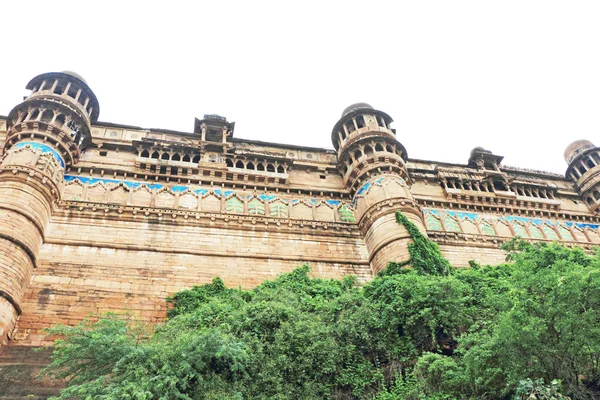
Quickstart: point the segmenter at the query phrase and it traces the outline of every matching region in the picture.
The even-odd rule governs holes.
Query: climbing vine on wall
[[[425,275],[449,275],[453,273],[453,268],[448,261],[442,254],[437,244],[431,241],[420,232],[416,225],[411,222],[408,218],[399,211],[396,211],[396,221],[404,227],[412,238],[413,242],[408,245],[410,259],[403,263],[390,262],[387,268],[379,273],[382,275],[387,275],[399,273],[405,265],[411,264],[414,270],[420,274]]]

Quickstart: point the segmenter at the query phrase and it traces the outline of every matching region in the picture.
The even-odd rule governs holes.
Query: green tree
[[[308,264],[250,290],[227,288],[221,279],[177,293],[169,299],[171,306],[166,323],[152,328],[138,324],[129,317],[110,315],[84,321],[75,327],[57,326],[48,331],[63,337],[54,344],[53,362],[44,372],[69,381],[59,398],[138,399],[492,399],[524,398],[531,399],[592,399],[600,397],[600,255],[552,244],[531,244],[517,240],[507,243],[508,262],[498,266],[482,266],[471,262],[472,268],[454,270],[442,256],[439,249],[399,214],[398,219],[416,239],[410,249],[412,269],[392,262],[384,272],[362,287],[353,276],[340,280],[312,278]]]

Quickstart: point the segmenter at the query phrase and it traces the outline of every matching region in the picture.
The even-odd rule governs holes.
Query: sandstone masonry
[[[567,176],[503,166],[501,157],[481,148],[474,148],[466,165],[411,159],[391,127],[392,117],[362,102],[348,107],[332,130],[333,150],[243,140],[234,138],[235,124],[216,114],[195,120],[193,132],[148,129],[98,122],[99,102],[84,79],[73,72],[39,74],[26,86],[32,93],[6,117],[0,117],[0,143],[3,147],[0,169],[0,343],[22,346],[40,346],[50,340],[40,330],[57,323],[75,324],[92,313],[128,312],[145,321],[158,322],[166,316],[165,296],[221,276],[228,286],[251,287],[308,262],[316,276],[337,278],[352,274],[367,282],[391,260],[406,261],[410,239],[405,229],[395,222],[394,213],[400,210],[436,243],[454,266],[466,266],[472,258],[483,264],[503,262],[505,256],[498,246],[516,235],[532,241],[558,241],[587,248],[600,243],[600,148],[585,140],[576,141],[566,149]]]

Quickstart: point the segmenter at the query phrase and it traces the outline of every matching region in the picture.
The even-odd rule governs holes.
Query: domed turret
[[[366,175],[375,166],[380,167],[375,160],[382,157],[387,158],[387,166],[400,174],[403,178],[408,179],[404,165],[404,161],[407,156],[406,150],[403,145],[396,140],[395,131],[391,128],[392,118],[384,112],[375,109],[367,103],[355,103],[345,109],[340,120],[336,124],[332,131],[332,142],[338,153],[339,165],[343,175],[346,186],[353,191],[358,188]]]
[[[396,140],[396,132],[390,126],[393,121],[390,116],[366,103],[355,103],[345,109],[332,131],[332,142],[338,153],[338,166],[342,174],[345,187],[353,194],[359,226],[364,235],[367,247],[371,254],[371,265],[375,273],[381,270],[391,261],[406,261],[408,257],[408,245],[412,240],[404,228],[396,223],[395,212],[401,211],[425,233],[422,211],[414,200],[409,187],[410,180],[405,163],[407,157],[406,148]]]
[[[564,158],[568,165],[574,159],[579,154],[587,150],[595,147],[593,143],[588,140],[576,140],[569,145],[565,150],[564,154]]]
[[[53,143],[58,155],[63,159],[63,166],[72,165],[76,163],[82,150],[91,143],[91,123],[97,120],[99,113],[99,104],[95,95],[81,76],[70,71],[45,73],[37,76],[27,84],[26,88],[31,90],[31,94],[10,112],[7,123],[8,129],[5,150],[18,143],[25,133],[31,133],[30,137],[38,139],[46,144]]]
[[[20,303],[28,286],[53,208],[61,198],[64,181],[64,170],[77,163],[81,150],[91,142],[91,122],[98,118],[99,106],[96,97],[82,77],[74,73],[66,71],[42,74],[32,79],[27,86],[32,92],[22,103],[13,108],[7,119],[7,131],[3,157],[0,163],[0,191],[3,195],[0,205],[0,247],[7,256],[0,258],[0,346],[11,335],[21,310]]]
[[[566,176],[575,182],[575,187],[583,199],[592,211],[600,209],[600,148],[595,146],[593,143],[587,140],[577,140],[569,145],[565,151],[564,156],[569,166],[566,172]]]

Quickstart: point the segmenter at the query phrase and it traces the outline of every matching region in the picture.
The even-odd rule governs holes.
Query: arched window
[[[374,154],[373,148],[369,145],[366,145],[365,148],[365,153],[367,157],[372,157]]]
[[[506,187],[505,183],[499,180],[497,180],[493,182],[494,189],[497,190],[503,191],[507,191],[507,187]]]
[[[384,150],[383,146],[379,143],[377,143],[375,147],[375,151],[379,152],[383,152]]]
[[[599,201],[600,199],[600,192],[597,190],[593,192],[593,195],[596,201]]]
[[[70,97],[74,99],[75,99],[77,95],[78,89],[76,86],[76,85],[71,84],[71,85],[67,94]]]
[[[356,129],[353,122],[351,120],[350,122],[345,124],[346,127],[348,132],[351,133],[355,131]]]
[[[364,118],[364,116],[360,115],[356,117],[356,122],[359,129],[364,127],[366,126]]]
[[[23,122],[26,120],[29,113],[29,111],[26,111],[21,114],[20,121]]]
[[[390,153],[394,153],[394,150],[392,146],[391,145],[387,145],[386,147],[386,151]]]
[[[181,156],[177,153],[176,153],[172,156],[171,160],[174,161],[179,161],[181,160]]]
[[[200,155],[194,155],[193,159],[192,157],[192,162],[195,163],[199,163],[200,159]]]
[[[283,166],[281,165],[280,164],[277,168],[277,172],[279,173],[283,173],[281,174],[285,173],[285,170]]]
[[[59,81],[55,88],[53,92],[55,94],[60,95],[64,92],[65,88],[64,83],[63,83]]]
[[[29,120],[35,121],[38,118],[39,114],[39,109],[34,109],[30,117],[29,116]]]
[[[254,164],[252,162],[248,162],[246,166],[247,170],[248,169],[254,170],[255,168]]]
[[[262,163],[258,163],[257,166],[257,170],[260,171],[265,171],[265,168],[263,164]]]
[[[161,159],[164,160],[169,160],[170,156],[169,153],[165,152],[161,155]]]
[[[60,127],[62,127],[64,125],[65,121],[65,116],[64,114],[60,114],[56,117],[55,122],[55,124]]]
[[[233,161],[230,159],[226,159],[226,166],[229,167],[233,167]]]
[[[589,197],[588,198],[587,196],[586,201],[589,206],[593,206],[594,205],[594,201],[591,196]]]
[[[275,168],[274,168],[273,164],[269,164],[271,163],[267,164],[267,172],[275,172]]]
[[[159,157],[160,157],[158,152],[156,151],[155,150],[152,154],[151,158],[155,159],[159,159]]]
[[[148,158],[149,156],[149,151],[147,150],[143,150],[140,155],[142,157]]]
[[[362,155],[362,152],[360,150],[356,150],[354,153],[354,158],[357,160],[359,160]]]
[[[235,165],[236,168],[240,168],[243,169],[244,167],[244,163],[240,160],[238,160]]]
[[[54,115],[54,112],[51,110],[46,110],[42,113],[41,120],[41,121],[45,122],[49,122],[53,119]]]
[[[185,162],[190,162],[191,160],[190,161],[190,156],[187,154],[186,153],[183,157],[182,161]]]
[[[582,175],[586,173],[587,172],[584,166],[579,166],[578,169]]]
[[[588,159],[587,162],[588,167],[591,169],[595,167],[595,166],[592,160],[590,159]]]

